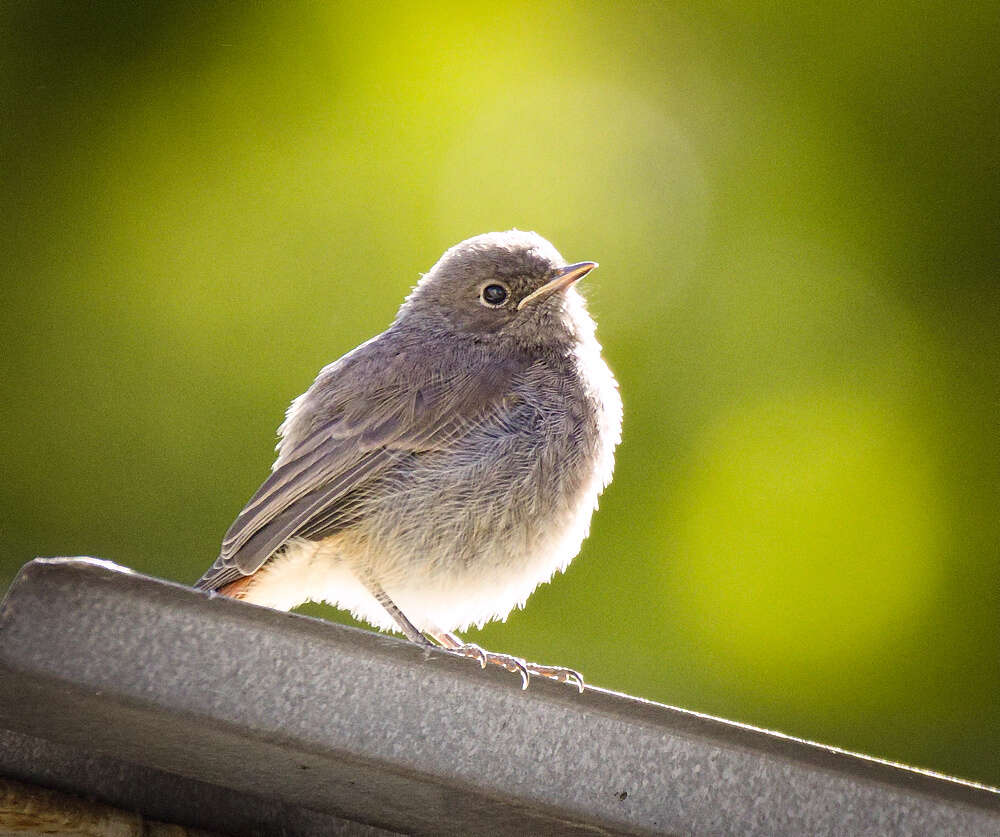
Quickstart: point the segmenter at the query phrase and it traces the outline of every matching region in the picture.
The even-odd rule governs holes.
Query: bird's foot
[[[584,692],[584,679],[581,673],[575,670],[563,667],[549,666],[529,662],[525,664],[530,674],[554,680],[558,682],[570,684],[577,687],[580,693]]]
[[[490,664],[498,666],[521,676],[522,682],[522,689],[527,689],[530,677],[528,664],[522,659],[510,655],[490,652],[473,643],[464,643],[450,649],[454,653],[477,660],[484,669]]]
[[[491,663],[521,676],[522,690],[527,689],[532,675],[574,685],[583,693],[584,680],[580,673],[568,668],[548,666],[532,663],[511,655],[487,651],[474,643],[463,643],[450,649],[454,653],[477,660],[484,669]]]

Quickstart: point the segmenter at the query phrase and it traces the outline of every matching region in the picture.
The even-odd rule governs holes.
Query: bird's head
[[[419,282],[401,307],[396,322],[443,333],[457,334],[484,342],[526,349],[570,345],[593,334],[594,325],[574,284],[598,265],[592,261],[567,264],[551,243],[536,233],[511,230],[480,235],[466,240],[450,248]]]

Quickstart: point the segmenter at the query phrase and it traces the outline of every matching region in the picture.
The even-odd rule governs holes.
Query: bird
[[[324,601],[381,630],[397,631],[418,645],[443,649],[519,673],[525,689],[532,674],[583,687],[583,675],[572,669],[531,663],[466,642],[456,633],[506,616],[578,555],[600,495],[611,480],[622,423],[622,403],[616,379],[601,354],[593,320],[575,284],[599,265],[590,261],[567,263],[550,242],[536,233],[513,229],[474,236],[451,247],[414,286],[388,328],[321,370],[308,391],[293,400],[278,431],[277,457],[270,473],[225,534],[218,558],[195,584],[197,588],[284,611],[308,601]]]

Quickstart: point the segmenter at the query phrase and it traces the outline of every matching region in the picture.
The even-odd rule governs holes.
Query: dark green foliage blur
[[[0,11],[0,337],[3,584],[33,555],[94,555],[190,584],[214,558],[222,533],[268,471],[282,411],[324,365],[386,326],[409,288],[447,246],[475,233],[518,226],[547,235],[569,260],[597,259],[602,267],[583,283],[627,406],[617,471],[578,561],[506,622],[469,636],[494,649],[582,669],[590,683],[965,777],[1000,784],[1000,422],[1000,131],[997,3],[827,3],[541,4],[129,3],[5,3]]]

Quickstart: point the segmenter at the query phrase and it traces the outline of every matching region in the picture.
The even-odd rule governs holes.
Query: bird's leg
[[[483,669],[488,664],[494,664],[521,676],[522,689],[527,689],[532,674],[577,686],[582,694],[584,681],[580,673],[569,668],[546,666],[529,662],[511,655],[487,651],[476,644],[465,642],[457,634],[430,627],[426,632],[446,650],[478,660]],[[419,645],[426,647],[436,647],[405,615],[389,597],[379,584],[370,578],[365,578],[364,582],[376,600],[390,615],[407,638]]]
[[[421,631],[417,629],[388,596],[379,584],[367,578],[363,581],[377,601],[389,614],[397,624],[405,636],[413,642],[424,647],[436,647]]]
[[[522,690],[528,687],[530,674],[576,685],[582,693],[584,683],[582,675],[578,672],[569,668],[546,666],[529,662],[515,656],[487,651],[475,644],[466,642],[454,633],[432,628],[428,630],[429,634],[446,649],[478,660],[484,669],[488,663],[498,665],[506,670],[522,675]]]

